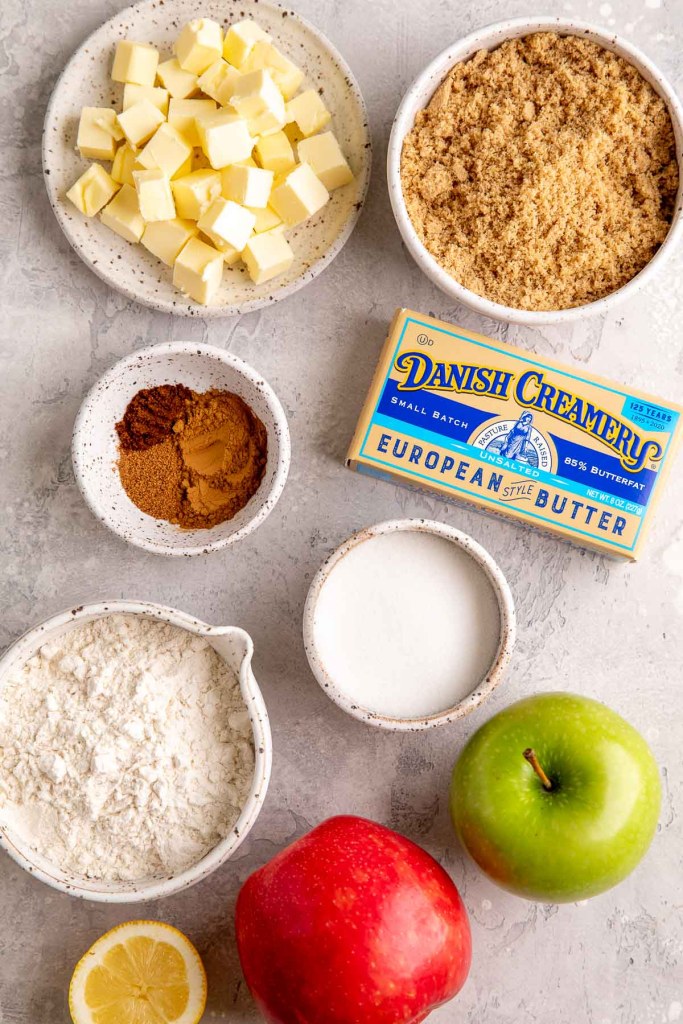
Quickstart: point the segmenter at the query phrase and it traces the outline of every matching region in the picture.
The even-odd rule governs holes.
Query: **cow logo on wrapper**
[[[415,486],[533,525],[615,557],[636,559],[681,436],[681,409],[673,404],[521,350],[403,308],[395,317],[347,457],[347,465],[358,472]]]

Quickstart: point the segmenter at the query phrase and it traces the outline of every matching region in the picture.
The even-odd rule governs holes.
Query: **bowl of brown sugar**
[[[418,77],[406,93],[395,118],[388,150],[388,183],[394,215],[409,252],[426,275],[448,296],[488,317],[532,325],[567,322],[602,313],[643,286],[663,264],[683,232],[683,194],[678,164],[683,162],[683,107],[663,75],[639,49],[609,32],[584,23],[556,18],[513,19],[481,29],[442,52]]]
[[[283,492],[290,461],[290,442],[286,417],[277,396],[259,373],[234,355],[216,347],[182,342],[171,342],[146,348],[119,361],[96,383],[85,398],[75,422],[72,443],[72,458],[77,482],[91,511],[112,531],[133,544],[158,554],[189,556],[224,548],[252,532],[266,518]]]

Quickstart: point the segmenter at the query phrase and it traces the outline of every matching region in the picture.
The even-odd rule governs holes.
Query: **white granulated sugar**
[[[422,531],[396,531],[372,537],[354,546],[332,569],[318,597],[313,629],[318,653],[329,676],[351,702],[373,713],[398,718],[419,718],[447,710],[472,692],[486,675],[494,660],[500,637],[500,614],[494,590],[482,568],[468,553],[447,539]]]
[[[114,614],[77,627],[60,639],[44,645],[39,653],[5,679],[0,694],[0,810],[1,821],[50,862],[76,875],[105,880],[133,880],[176,873],[194,864],[232,829],[248,796],[254,771],[252,732],[236,678],[206,641],[177,627],[140,616]]]

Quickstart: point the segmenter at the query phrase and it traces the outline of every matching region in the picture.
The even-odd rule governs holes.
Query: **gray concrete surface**
[[[538,12],[565,13],[594,20],[637,41],[683,88],[682,0],[548,0],[544,5],[523,0],[374,0],[295,0],[295,6],[331,37],[355,70],[369,107],[376,149],[375,174],[368,203],[353,237],[333,266],[304,291],[268,310],[221,323],[173,319],[139,307],[106,288],[76,257],[61,235],[44,195],[40,166],[40,130],[48,95],[64,62],[88,33],[122,6],[121,0],[3,0],[0,29],[2,155],[0,160],[2,359],[0,366],[1,643],[8,643],[33,623],[73,602],[123,596],[169,603],[213,622],[242,624],[256,640],[255,668],[271,713],[275,740],[275,770],[265,809],[238,857],[201,886],[168,901],[131,910],[79,902],[51,891],[0,855],[0,1020],[5,1024],[67,1024],[67,982],[76,959],[103,930],[133,916],[159,917],[181,927],[196,941],[211,979],[207,1021],[253,1022],[259,1019],[240,976],[231,931],[231,911],[240,882],[280,847],[335,810],[366,814],[399,829],[427,847],[451,872],[472,915],[475,966],[460,999],[434,1014],[434,1024],[664,1024],[683,1019],[682,846],[676,811],[683,798],[680,722],[683,603],[682,463],[666,492],[641,563],[623,566],[435,499],[349,474],[341,464],[394,306],[405,304],[675,399],[683,395],[681,252],[659,280],[609,318],[562,329],[514,328],[489,322],[452,305],[423,278],[400,244],[386,195],[383,162],[390,121],[404,89],[421,67],[449,41],[500,17]],[[129,548],[96,523],[82,501],[73,480],[69,452],[71,426],[82,396],[98,375],[130,350],[171,338],[204,341],[228,348],[259,368],[276,388],[288,413],[293,439],[293,467],[283,500],[264,526],[232,551],[178,564]],[[492,552],[507,574],[519,608],[520,638],[510,675],[493,700],[464,724],[423,735],[382,734],[348,718],[325,697],[308,670],[301,639],[301,615],[308,584],[322,559],[355,528],[403,514],[435,517],[469,532]],[[622,712],[649,738],[661,764],[665,794],[659,831],[647,860],[621,887],[588,903],[561,907],[534,905],[500,892],[464,861],[449,827],[446,794],[451,765],[467,737],[493,711],[534,690],[563,688],[598,697]]]

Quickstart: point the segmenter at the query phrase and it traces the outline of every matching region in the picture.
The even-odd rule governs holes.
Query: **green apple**
[[[662,799],[658,768],[651,751],[642,736],[618,714],[593,699],[565,693],[545,693],[519,701],[491,718],[469,740],[454,768],[450,797],[451,816],[459,837],[472,858],[493,881],[517,895],[545,902],[566,902],[593,896],[619,883],[636,867],[648,848],[656,828]]]

